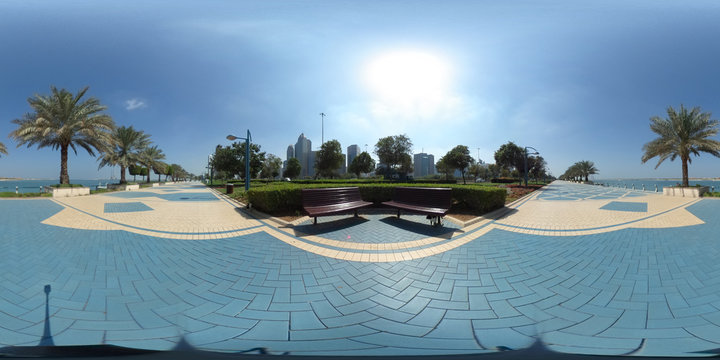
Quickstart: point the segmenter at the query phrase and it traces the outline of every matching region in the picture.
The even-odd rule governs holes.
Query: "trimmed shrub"
[[[517,182],[520,180],[513,178],[502,177],[500,178],[492,178],[491,181],[493,183],[512,183]]]
[[[391,200],[393,196],[395,187],[402,186],[425,187],[444,187],[452,189],[453,204],[458,204],[475,210],[481,213],[485,213],[504,206],[507,193],[505,189],[481,185],[455,185],[418,183],[406,184],[389,183],[381,184],[356,184],[350,183],[312,184],[277,183],[267,186],[252,188],[246,194],[251,205],[261,211],[271,214],[286,212],[302,211],[302,201],[301,188],[324,188],[354,186],[358,187],[363,200],[372,202],[378,205],[382,202]]]

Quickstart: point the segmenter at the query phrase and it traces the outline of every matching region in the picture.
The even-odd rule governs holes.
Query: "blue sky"
[[[556,176],[577,160],[592,160],[600,170],[600,177],[680,177],[680,162],[667,162],[655,171],[655,162],[640,164],[642,145],[653,138],[648,126],[651,115],[665,116],[666,106],[700,106],[720,119],[720,2],[710,1],[139,1],[0,1],[0,136],[11,154],[0,158],[0,177],[54,178],[59,175],[59,151],[19,147],[7,136],[14,128],[10,121],[29,111],[26,99],[36,93],[47,94],[51,85],[76,91],[89,84],[89,94],[100,99],[118,125],[130,125],[148,132],[170,161],[201,174],[211,151],[231,133],[242,136],[248,128],[261,149],[285,159],[285,150],[302,132],[319,148],[321,135],[320,111],[325,113],[325,140],[338,139],[345,148],[354,143],[370,150],[380,137],[404,133],[412,139],[415,152],[427,151],[438,158],[457,144],[468,145],[473,156],[492,163],[493,152],[509,140],[538,149]],[[108,178],[111,169],[97,170],[97,160],[82,153],[70,157],[70,178]],[[720,177],[720,160],[707,154],[693,160],[690,177]]]

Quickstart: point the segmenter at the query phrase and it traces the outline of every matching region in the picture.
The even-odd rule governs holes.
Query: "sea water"
[[[643,185],[645,191],[655,191],[657,185],[657,191],[662,192],[664,187],[677,186],[683,181],[679,179],[599,179],[597,180],[593,180],[594,183],[599,185],[623,188],[632,189],[639,190],[643,190]],[[712,191],[720,191],[720,180],[689,180],[689,185],[692,186],[698,185],[703,186],[707,186]]]
[[[16,186],[19,193],[35,193],[42,192],[42,187],[57,184],[59,183],[58,179],[47,179],[45,180],[0,180],[0,192],[16,192]],[[93,190],[97,189],[98,185],[104,186],[109,183],[117,183],[118,180],[103,179],[89,180],[81,180],[73,179],[69,182],[72,184],[78,184],[89,187]]]

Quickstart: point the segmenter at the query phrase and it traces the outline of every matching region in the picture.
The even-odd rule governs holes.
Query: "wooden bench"
[[[356,218],[358,215],[357,210],[374,204],[371,202],[362,201],[358,187],[345,187],[343,188],[330,188],[302,189],[302,205],[307,215],[314,218],[314,224],[317,224],[317,217],[322,216],[346,213],[354,212]]]
[[[442,226],[441,218],[446,215],[450,208],[452,203],[452,189],[448,188],[432,188],[410,187],[396,187],[392,201],[385,202],[381,203],[397,209],[397,216],[400,217],[401,210],[405,210],[412,213],[426,214],[432,225]]]

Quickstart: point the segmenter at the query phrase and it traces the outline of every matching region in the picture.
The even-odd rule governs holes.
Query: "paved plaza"
[[[107,344],[150,349],[172,349],[182,337],[200,349],[232,352],[265,346],[272,353],[357,355],[478,353],[526,347],[538,339],[554,350],[575,353],[653,355],[703,355],[696,352],[720,348],[720,200],[670,197],[650,192],[557,182],[482,218],[466,223],[446,220],[444,228],[431,227],[425,217],[369,211],[356,218],[349,216],[321,217],[315,227],[308,217],[287,225],[242,209],[240,205],[198,184],[174,184],[135,191],[56,199],[0,199],[0,345],[35,345],[52,341],[55,345]]]

